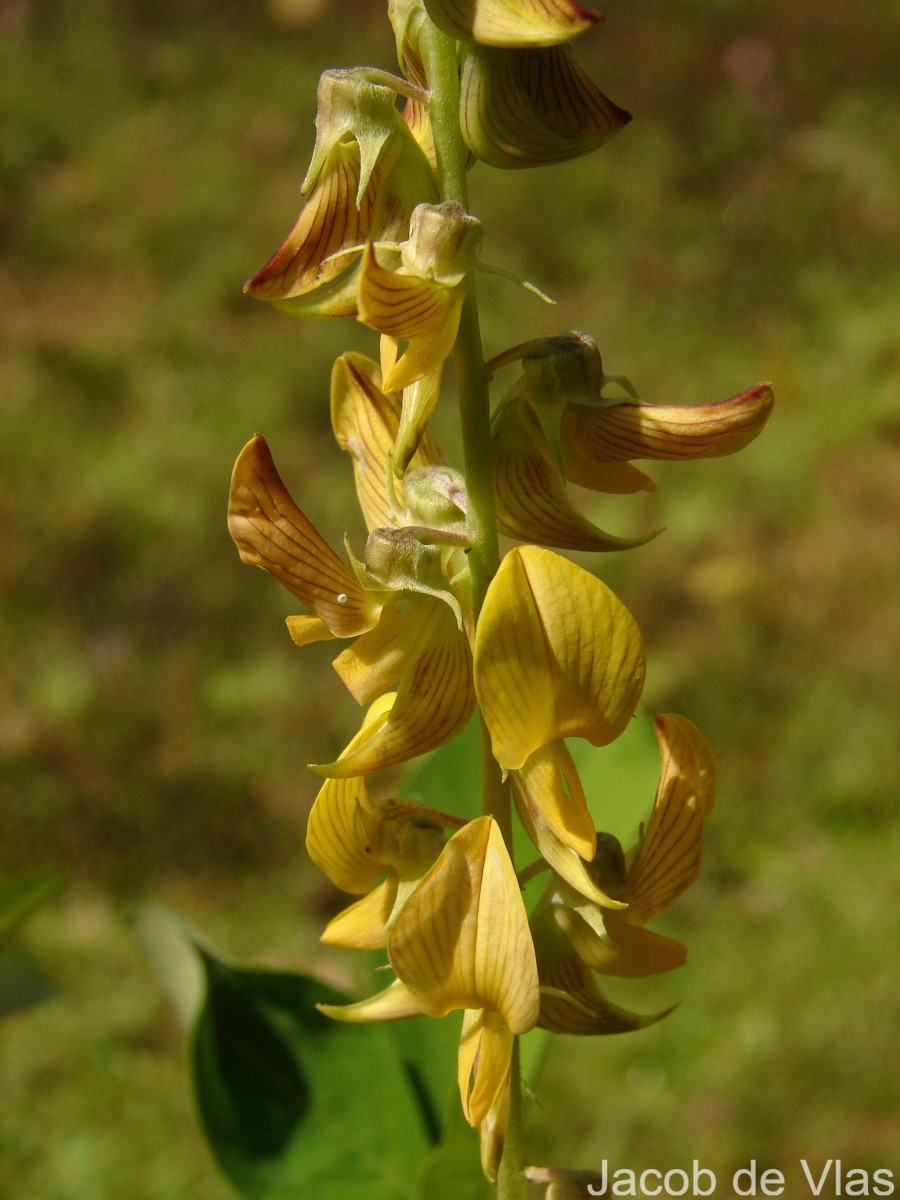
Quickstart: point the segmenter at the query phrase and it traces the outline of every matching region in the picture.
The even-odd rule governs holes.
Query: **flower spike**
[[[431,18],[437,26],[457,39],[489,46],[514,47],[548,46],[572,40],[602,19],[600,14],[573,0],[425,0],[425,6]]]

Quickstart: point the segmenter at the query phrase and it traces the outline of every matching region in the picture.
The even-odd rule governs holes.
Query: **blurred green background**
[[[272,580],[240,566],[223,524],[232,459],[253,431],[266,433],[293,494],[332,542],[363,532],[327,419],[330,361],[349,346],[374,352],[374,336],[352,323],[302,324],[242,296],[241,283],[270,255],[294,219],[312,141],[316,77],[328,66],[395,63],[381,0],[0,0],[0,660],[0,878],[32,865],[63,868],[71,885],[23,929],[17,941],[58,983],[59,997],[0,1026],[0,1195],[34,1200],[227,1198],[194,1125],[180,1030],[122,920],[131,902],[150,896],[177,909],[231,953],[260,963],[347,972],[345,961],[321,956],[316,932],[339,900],[303,857],[303,828],[316,785],[304,766],[337,753],[359,717],[330,670],[327,647],[295,652],[281,624],[292,603]],[[721,787],[701,880],[661,926],[690,944],[689,964],[672,979],[616,993],[639,1008],[680,998],[680,1009],[656,1028],[617,1039],[553,1041],[530,1111],[535,1160],[577,1166],[679,1167],[694,1158],[723,1175],[753,1158],[800,1181],[799,1159],[900,1172],[897,1156],[898,920],[898,516],[900,512],[900,103],[896,89],[900,12],[893,0],[645,0],[608,0],[605,24],[578,44],[579,59],[636,121],[596,156],[552,170],[472,173],[472,208],[486,223],[484,257],[532,279],[560,301],[555,311],[495,278],[481,283],[487,353],[537,334],[582,327],[597,336],[608,371],[628,374],[649,402],[710,402],[771,378],[778,405],[764,437],[737,458],[654,470],[658,494],[601,504],[594,516],[616,534],[667,525],[665,536],[634,552],[589,561],[630,605],[649,641],[648,711],[681,710],[705,729],[721,759]],[[453,447],[452,413],[442,413],[439,431]],[[652,803],[652,763],[641,797]]]

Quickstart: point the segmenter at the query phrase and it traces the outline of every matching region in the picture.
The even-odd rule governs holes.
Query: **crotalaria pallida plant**
[[[530,1166],[522,1135],[518,1037],[535,1028],[587,1037],[634,1031],[666,1015],[627,1012],[604,995],[603,977],[641,977],[671,970],[685,961],[685,947],[649,926],[698,877],[705,820],[714,807],[715,765],[707,740],[684,715],[655,717],[661,762],[658,794],[633,848],[597,828],[566,739],[583,738],[599,752],[624,732],[641,701],[646,651],[636,620],[605,583],[558,551],[623,551],[649,541],[658,530],[618,538],[595,526],[572,502],[567,484],[620,495],[656,487],[634,460],[693,459],[732,454],[759,434],[774,402],[767,383],[720,402],[679,407],[642,402],[627,379],[607,376],[592,335],[570,330],[483,355],[477,299],[478,271],[507,272],[481,262],[482,223],[469,210],[466,171],[480,163],[503,170],[551,164],[593,152],[631,120],[578,66],[568,47],[600,18],[575,0],[388,0],[402,76],[371,68],[327,71],[320,82],[314,156],[303,184],[304,206],[280,248],[246,286],[251,294],[301,317],[356,320],[373,331],[373,358],[347,351],[333,365],[330,402],[336,445],[348,455],[369,535],[362,553],[330,547],[282,484],[265,439],[254,436],[236,460],[228,525],[243,560],[269,571],[304,607],[287,625],[296,645],[340,638],[334,668],[364,713],[357,733],[337,760],[311,768],[324,780],[309,817],[307,844],[311,858],[352,901],[325,926],[324,943],[379,952],[387,972],[379,991],[354,1003],[321,1003],[327,1018],[350,1024],[438,1019],[459,1011],[457,1077],[461,1113],[479,1133],[482,1174],[505,1200],[543,1189],[550,1198],[585,1194],[585,1173]],[[477,709],[483,748],[481,815],[469,820],[386,792],[378,776],[456,738]],[[454,402],[442,387],[443,364],[453,355],[464,461],[450,465],[428,428],[436,407]],[[523,883],[541,874],[547,883],[530,913],[523,900]],[[513,825],[520,821],[531,852],[513,859]],[[500,557],[499,533],[520,543]]]

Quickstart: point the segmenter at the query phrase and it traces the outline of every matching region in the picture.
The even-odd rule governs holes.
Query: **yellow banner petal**
[[[320,618],[336,637],[351,637],[370,629],[377,621],[380,603],[376,595],[363,589],[356,577],[340,560],[294,502],[281,481],[265,439],[257,435],[246,445],[235,463],[228,506],[228,528],[243,561],[269,571]]]
[[[444,743],[465,727],[474,708],[471,653],[465,635],[459,630],[452,610],[442,601],[423,596],[408,599],[411,614],[414,608],[426,615],[422,625],[411,620],[408,634],[382,636],[376,629],[374,638],[350,648],[350,654],[339,656],[335,665],[356,693],[368,696],[392,678],[400,684],[391,710],[379,724],[373,725],[367,737],[355,750],[333,763],[312,766],[319,774],[330,777],[367,773],[403,763]],[[395,614],[388,617],[386,628],[393,631]]]
[[[331,379],[331,413],[333,430],[339,446],[352,457],[357,494],[368,529],[399,525],[399,514],[395,511],[388,489],[390,462],[400,432],[403,409],[399,395],[382,391],[381,373],[376,363],[361,354],[346,352],[335,361]],[[404,466],[417,467],[441,464],[443,457],[433,438],[421,429],[415,444],[405,457]]]
[[[601,19],[600,14],[573,0],[426,0],[425,7],[435,24],[455,38],[485,45],[510,47],[545,46],[572,40]]]
[[[296,223],[269,262],[246,283],[244,290],[258,298],[268,300],[285,300],[305,296],[327,286],[358,259],[358,254],[330,258],[346,248],[361,246],[369,236],[376,189],[368,188],[358,209],[356,201],[360,180],[360,151],[357,141],[342,141],[332,148],[320,175]],[[352,316],[356,313],[355,278],[342,290],[335,309],[328,312],[329,316]]]
[[[707,740],[689,720],[675,713],[656,717],[655,729],[661,752],[662,768],[659,787],[653,812],[628,875],[624,896],[629,905],[626,918],[631,923],[642,924],[667,907],[696,881],[701,867],[703,825],[714,804],[716,776],[715,758]]]
[[[621,734],[634,712],[643,686],[645,663],[644,641],[631,614],[607,587],[583,569],[548,550],[529,546],[514,549],[506,556],[489,588],[477,629],[475,648],[475,688],[492,740],[494,756],[504,769],[520,769],[533,752],[567,736],[582,736],[595,745],[605,745]]]
[[[671,406],[629,402],[602,407],[573,404],[566,411],[563,422],[564,446],[581,474],[589,475],[589,463],[620,462],[633,459],[684,460],[724,456],[737,452],[756,438],[766,424],[775,402],[769,383],[761,383],[732,398],[715,404]]]
[[[660,530],[636,538],[621,538],[608,534],[593,524],[573,506],[549,444],[530,406],[521,400],[505,406],[494,421],[492,433],[495,496],[498,526],[503,533],[520,540],[569,550],[610,551],[633,548],[651,540]]]
[[[324,1015],[336,1020],[349,1023],[360,1023],[404,1019],[423,1014],[422,1010],[400,980],[394,980],[387,988],[373,996],[357,1003],[343,1006],[320,1004],[316,1006]]]
[[[437,861],[400,912],[391,932],[388,951],[393,968],[429,1014],[440,1016],[454,1009],[489,1009],[500,1015],[514,1034],[533,1028],[538,1008],[537,976],[532,945],[519,885],[496,821],[486,816],[472,821],[450,839]]]
[[[478,1127],[486,1120],[492,1108],[502,1097],[502,1091],[507,1084],[513,1047],[513,1035],[505,1021],[495,1012],[487,1010],[465,1012],[458,1052],[458,1081],[464,1115],[470,1125]]]
[[[559,162],[583,155],[603,144],[631,119],[629,114],[614,104],[591,82],[564,45],[539,49],[498,49],[481,46],[468,46],[465,53],[461,84],[460,123],[466,144],[477,157],[498,168],[515,168]]]

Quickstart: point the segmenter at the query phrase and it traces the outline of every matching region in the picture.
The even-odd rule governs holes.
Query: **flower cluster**
[[[479,260],[481,225],[445,187],[441,144],[432,126],[434,39],[453,40],[459,138],[466,160],[507,168],[554,163],[595,149],[629,120],[578,68],[567,44],[595,24],[598,14],[571,0],[390,0],[402,77],[367,68],[326,72],[320,84],[316,142],[299,218],[276,254],[246,286],[252,294],[302,316],[355,318],[380,335],[379,361],[348,351],[333,364],[330,401],[335,441],[351,459],[358,498],[369,532],[362,554],[336,554],[287,493],[263,437],[252,438],[235,464],[229,506],[229,529],[243,560],[268,570],[310,611],[287,620],[294,643],[348,638],[333,667],[365,713],[358,732],[337,760],[311,768],[324,780],[308,820],[308,853],[336,886],[355,898],[322,933],[328,944],[384,951],[394,979],[369,1000],[323,1010],[342,1021],[386,1020],[463,1010],[457,1075],[465,1119],[481,1130],[483,1170],[496,1177],[509,1109],[513,1038],[537,1026],[562,1033],[603,1034],[634,1030],[660,1018],[626,1012],[605,997],[598,976],[638,977],[670,970],[685,960],[684,946],[644,927],[693,883],[698,873],[704,822],[713,805],[715,770],[710,746],[688,719],[672,714],[656,717],[662,767],[656,800],[638,843],[626,853],[612,834],[599,832],[565,739],[582,738],[601,748],[622,734],[639,705],[645,674],[645,646],[635,619],[607,586],[557,551],[612,551],[638,546],[656,533],[617,538],[596,527],[571,502],[568,483],[612,494],[655,488],[634,460],[693,459],[734,453],[760,433],[772,406],[772,390],[762,383],[720,403],[676,407],[641,403],[628,380],[606,375],[593,337],[577,331],[539,339],[499,352],[484,368],[491,377],[511,366],[519,373],[492,411],[490,453],[497,529],[519,543],[494,568],[483,596],[472,582],[473,522],[466,477],[449,465],[428,427]],[[477,704],[499,777],[505,781],[536,856],[523,871],[548,873],[544,893],[529,915],[501,823],[491,810],[470,822],[401,797],[378,798],[366,780],[448,742],[467,724]]]

